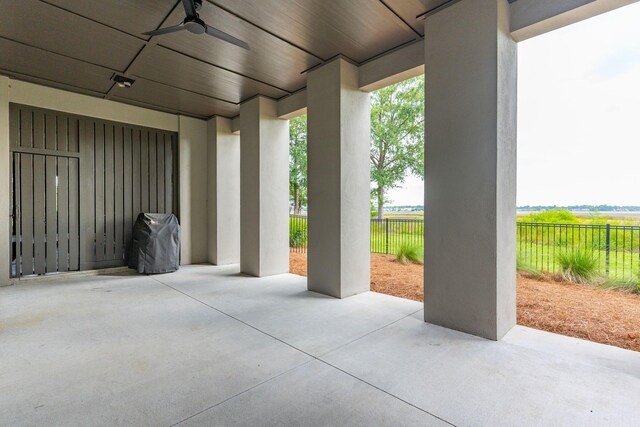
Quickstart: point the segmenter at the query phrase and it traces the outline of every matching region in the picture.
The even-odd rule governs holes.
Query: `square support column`
[[[491,339],[501,339],[516,323],[515,281],[516,151],[517,45],[510,37],[508,0],[463,0],[427,18],[425,25],[425,66],[426,116],[425,173],[425,321]]]
[[[288,120],[282,120],[277,117],[277,101],[258,96],[242,103],[240,109],[240,134],[241,156],[240,166],[241,180],[240,188],[241,208],[241,272],[259,277],[289,272],[288,223],[288,210],[289,182],[288,178],[289,134]]]
[[[207,262],[207,185],[207,125],[206,121],[184,116],[179,116],[179,207],[179,216],[181,227],[181,247],[180,251],[181,265],[195,264]]]
[[[230,119],[219,117],[214,117],[207,122],[208,144],[208,258],[209,262],[216,265],[240,263],[240,136],[232,132]]]
[[[0,286],[8,285],[10,281],[11,256],[10,251],[11,243],[10,214],[11,216],[10,187],[11,180],[10,171],[10,165],[11,159],[9,129],[10,122],[9,117],[9,87],[10,81],[8,77],[0,76],[0,184],[0,205],[3,209],[0,218]]]
[[[342,59],[337,59],[309,73],[307,84],[308,140],[308,290],[340,298],[364,292],[370,289],[370,114],[370,98],[368,93],[361,92],[358,88],[359,75],[357,67]]]

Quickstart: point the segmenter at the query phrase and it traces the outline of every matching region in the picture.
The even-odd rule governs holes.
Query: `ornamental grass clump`
[[[544,276],[538,269],[531,265],[526,263],[518,258],[516,264],[516,268],[518,272],[527,276],[539,280],[543,280]]]
[[[594,284],[597,278],[598,262],[596,258],[590,253],[578,250],[567,253],[561,253],[557,255],[557,261],[560,268],[560,273],[563,279],[572,282],[586,284]]]
[[[421,247],[415,244],[406,242],[400,244],[396,253],[396,260],[401,263],[406,264],[412,263],[419,264],[423,264],[423,255],[421,252]]]
[[[608,281],[600,285],[601,288],[606,289],[614,289],[634,294],[640,295],[640,273],[638,273],[637,277],[626,280],[621,281],[615,280]]]

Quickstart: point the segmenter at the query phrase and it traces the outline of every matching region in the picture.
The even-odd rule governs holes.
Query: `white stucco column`
[[[289,192],[288,169],[289,130],[288,121],[277,118],[277,101],[259,96],[242,103],[240,109],[240,159],[241,239],[241,253],[240,260],[242,272],[259,277],[289,272],[288,223],[288,200]]]
[[[491,339],[501,339],[516,323],[515,253],[517,48],[509,33],[509,6],[507,0],[463,0],[427,18],[425,25],[426,146],[425,151],[425,321]]]
[[[207,152],[208,156],[208,258],[210,263],[217,265],[240,263],[240,136],[231,131],[231,120],[223,117],[214,117],[207,122],[208,142]]]
[[[179,115],[179,215],[181,227],[181,265],[207,262],[207,177],[207,121]]]
[[[0,206],[2,210],[0,218],[0,286],[9,284],[10,276],[10,241],[11,237],[10,222],[11,209],[10,196],[10,184],[11,182],[10,171],[9,110],[9,86],[10,82],[8,77],[0,76],[0,184]]]
[[[369,94],[358,90],[358,68],[342,59],[337,59],[309,73],[307,83],[308,141],[308,290],[342,298],[370,290],[370,208],[369,204],[370,184],[369,158],[370,154],[370,105]]]

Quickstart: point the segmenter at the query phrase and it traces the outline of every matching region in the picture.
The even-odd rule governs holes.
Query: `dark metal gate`
[[[177,135],[172,132],[95,119],[27,106],[10,104],[10,134],[12,157],[12,243],[12,277],[91,269],[124,265],[125,250],[129,241],[133,222],[140,212],[177,213]]]
[[[13,171],[13,202],[12,277],[20,276],[79,270],[79,233],[78,208],[79,158],[14,152],[12,165]]]

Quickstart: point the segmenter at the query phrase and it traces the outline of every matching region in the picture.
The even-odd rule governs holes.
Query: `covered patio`
[[[0,374],[5,392],[0,399],[0,424],[5,425],[522,425],[633,425],[639,416],[636,397],[640,392],[639,353],[516,326],[498,343],[425,323],[420,303],[370,292],[340,300],[307,291],[305,278],[287,274],[258,279],[239,274],[238,265],[222,267],[190,265],[171,275],[140,276],[125,272],[15,286],[0,290],[2,305],[2,366]]]
[[[0,222],[0,367],[0,424],[5,425],[432,425],[633,425],[639,419],[640,359],[637,353],[515,326],[515,250],[517,82],[517,42],[623,6],[635,0],[263,0],[148,0],[142,1],[26,0],[0,4],[0,183],[0,205],[10,211]],[[369,292],[370,91],[423,73],[425,77],[425,304]],[[288,119],[306,113],[308,118],[308,279],[288,274]],[[140,212],[175,213],[181,224],[180,271],[171,274],[140,276],[124,269],[133,221]]]

